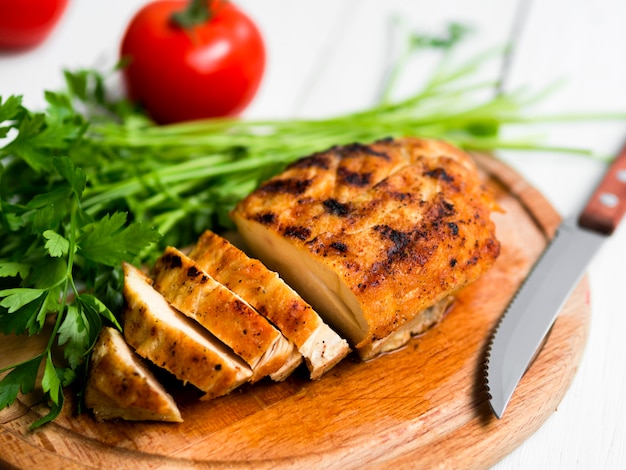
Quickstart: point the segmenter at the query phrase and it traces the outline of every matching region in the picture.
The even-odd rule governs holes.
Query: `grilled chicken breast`
[[[259,312],[276,325],[285,336],[296,344],[300,353],[304,358],[312,379],[317,379],[347,355],[350,349],[346,341],[327,325],[308,303],[307,303],[275,273],[266,268],[260,261],[251,258],[224,238],[210,231],[205,231],[189,254],[190,258],[194,259],[201,268],[234,292],[246,300]]]
[[[246,363],[203,328],[177,311],[153,288],[151,280],[141,271],[129,264],[124,263],[124,294],[127,304],[124,313],[123,327],[125,339],[135,350],[138,354],[171,373],[185,383],[189,382],[205,393],[201,399],[211,399],[228,393],[251,378],[252,372]]]
[[[97,421],[120,418],[126,420],[150,420],[174,422],[182,422],[182,418],[176,403],[141,360],[130,348],[119,331],[113,328],[106,327],[101,330],[90,359],[89,373],[85,391],[85,405],[92,410]]]
[[[434,305],[447,305],[449,296],[478,277],[491,266],[500,252],[490,214],[497,204],[483,186],[471,157],[453,146],[439,141],[407,138],[395,140],[387,139],[369,145],[355,144],[337,147],[304,158],[292,164],[281,174],[267,181],[237,205],[231,215],[252,254],[282,276],[332,326],[348,339],[363,359],[372,357],[391,345],[396,348],[407,330],[414,334],[438,321],[445,308],[435,308],[437,315],[432,315]]]
[[[296,351],[294,345],[283,336],[280,331],[254,309],[243,299],[207,274],[196,262],[174,247],[168,247],[156,262],[153,270],[154,286],[173,307],[199,323],[230,348],[250,366],[253,372],[251,383],[279,371]]]

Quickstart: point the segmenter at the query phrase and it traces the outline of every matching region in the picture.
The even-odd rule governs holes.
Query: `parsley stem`
[[[175,183],[194,180],[199,181],[205,178],[225,175],[238,172],[253,170],[265,165],[273,165],[281,161],[281,157],[267,156],[258,157],[226,162],[194,169],[184,168],[180,171],[175,167],[167,168],[161,171],[157,170],[147,175],[109,186],[100,191],[91,191],[91,194],[87,192],[83,201],[83,207],[89,213],[100,211],[105,204],[116,199],[128,197],[136,194],[147,187],[165,186]]]
[[[61,299],[60,304],[51,335],[46,348],[46,353],[51,351],[58,332],[65,316],[65,311],[68,304],[68,294],[70,287],[76,295],[78,293],[73,278],[74,258],[75,254],[77,225],[76,216],[79,203],[77,195],[72,191],[70,214],[69,243],[68,256],[65,277],[63,283],[64,285],[61,292]]]

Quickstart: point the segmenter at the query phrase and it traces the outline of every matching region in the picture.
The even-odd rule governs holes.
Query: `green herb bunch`
[[[67,91],[45,93],[47,108],[42,113],[25,109],[20,96],[0,97],[0,326],[1,334],[47,335],[47,345],[40,355],[0,370],[0,410],[14,402],[20,392],[28,395],[38,384],[38,372],[43,368],[41,386],[51,411],[31,426],[36,427],[57,417],[63,406],[63,388],[77,380],[84,383],[89,353],[104,323],[120,328],[118,319],[123,305],[121,266],[122,260],[138,265],[151,263],[166,245],[183,247],[193,243],[204,229],[221,230],[231,228],[227,212],[261,182],[300,157],[336,145],[409,135],[443,139],[469,150],[492,151],[505,148],[544,149],[535,141],[512,141],[501,138],[501,128],[530,121],[522,113],[531,100],[519,94],[493,93],[485,97],[485,91],[495,90],[498,83],[474,83],[472,77],[488,61],[498,56],[484,55],[453,68],[441,66],[421,89],[411,96],[391,102],[390,97],[394,79],[402,71],[403,61],[397,64],[381,104],[366,110],[325,119],[273,120],[218,119],[159,126],[124,99],[110,99],[103,75],[91,69],[65,73]],[[410,37],[412,48],[437,47],[447,54],[462,35],[458,25],[451,26],[449,38]]]

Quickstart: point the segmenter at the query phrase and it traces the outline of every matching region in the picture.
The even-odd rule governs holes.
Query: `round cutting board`
[[[96,422],[89,413],[77,415],[73,394],[67,393],[65,410],[53,423],[31,432],[27,426],[45,413],[45,408],[29,396],[0,412],[0,462],[22,468],[145,468],[329,468],[382,467],[390,464],[424,468],[487,468],[495,463],[536,431],[557,407],[573,379],[586,342],[590,313],[588,284],[585,278],[565,305],[542,350],[522,380],[502,420],[492,415],[484,385],[483,361],[490,336],[512,296],[555,231],[560,217],[545,199],[508,166],[490,156],[476,155],[487,184],[494,189],[503,212],[494,214],[502,250],[496,265],[477,282],[460,292],[453,307],[441,323],[400,350],[363,363],[350,356],[319,380],[313,382],[298,372],[282,383],[262,382],[242,387],[224,398],[202,403],[185,391],[177,392],[184,423]],[[9,337],[0,340],[0,366],[29,357],[29,349],[38,347],[37,340]]]

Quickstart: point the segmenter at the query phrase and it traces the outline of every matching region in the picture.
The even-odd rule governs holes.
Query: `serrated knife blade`
[[[486,365],[486,379],[490,404],[496,416],[501,418],[518,384],[534,358],[540,350],[545,339],[563,306],[582,277],[588,265],[607,239],[613,232],[626,211],[626,145],[616,157],[579,217],[564,220],[557,230],[555,235],[512,300],[496,328],[487,352]]]

